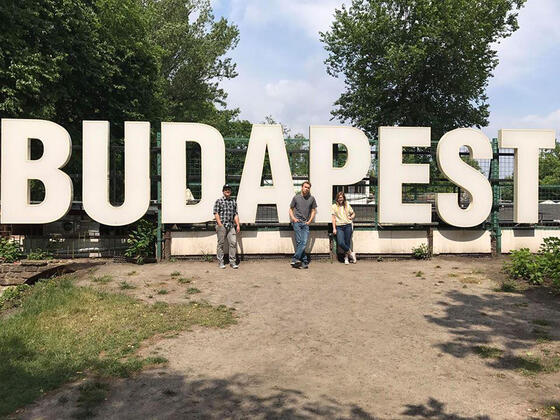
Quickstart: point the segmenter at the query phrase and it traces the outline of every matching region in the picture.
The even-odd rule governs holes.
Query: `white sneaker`
[[[348,265],[349,264],[349,260],[348,255],[345,255],[344,262],[345,265]]]
[[[226,266],[222,261],[219,265],[220,270],[221,269],[225,269],[226,267]]]
[[[351,252],[350,255],[350,259],[352,263],[356,263],[357,261],[356,254],[355,252]]]
[[[239,267],[239,265],[235,263],[231,263],[230,265],[232,269],[238,269]]]

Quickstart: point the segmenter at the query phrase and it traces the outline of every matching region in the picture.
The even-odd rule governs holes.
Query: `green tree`
[[[4,22],[0,36],[0,112],[3,117],[28,118],[43,118],[52,120],[68,129],[74,141],[80,143],[82,119],[106,120],[114,122],[117,135],[124,120],[147,119],[157,119],[161,114],[161,105],[158,101],[159,67],[158,49],[148,40],[148,20],[141,3],[136,0],[99,0],[95,1],[77,0],[9,0],[0,4],[0,21]]]
[[[225,110],[227,93],[218,86],[221,80],[238,76],[234,64],[226,54],[237,45],[239,38],[238,28],[223,18],[215,21],[209,0],[145,0],[151,19],[151,39],[161,50],[161,78],[166,106],[166,119],[178,121],[192,121],[208,123],[223,131],[227,131],[227,124],[238,117],[239,110]]]
[[[539,161],[539,184],[541,187],[541,199],[547,199],[560,200],[560,143],[556,141],[556,147],[552,150],[546,150],[542,152]]]
[[[336,109],[331,113],[343,121],[348,121],[364,130],[371,136],[376,136],[378,127],[387,125],[432,126],[432,138],[439,139],[445,132],[458,127],[487,126],[489,113],[487,99],[485,92],[489,78],[498,62],[494,43],[514,32],[518,28],[516,11],[526,0],[353,0],[350,6],[336,10],[334,21],[329,31],[320,34],[329,55],[325,62],[329,74],[335,77],[341,75],[345,78],[346,89],[335,103]]]

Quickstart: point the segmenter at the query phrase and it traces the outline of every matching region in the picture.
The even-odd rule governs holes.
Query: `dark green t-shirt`
[[[293,210],[294,216],[299,220],[303,222],[309,221],[311,210],[316,208],[317,206],[315,198],[310,194],[305,198],[301,193],[295,195],[292,200],[290,206]]]

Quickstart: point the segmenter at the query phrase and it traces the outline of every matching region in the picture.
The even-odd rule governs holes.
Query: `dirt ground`
[[[108,264],[97,269],[95,276],[112,275],[114,280],[103,287],[88,280],[92,274],[84,274],[84,283],[117,290],[122,280],[137,287],[123,291],[147,301],[183,302],[201,300],[236,308],[239,324],[223,329],[200,328],[146,345],[142,352],[146,355],[160,355],[170,360],[167,366],[142,372],[131,378],[112,381],[109,398],[96,409],[98,418],[118,419],[227,418],[299,418],[409,419],[418,418],[457,420],[556,418],[554,413],[542,409],[560,401],[560,373],[524,374],[513,361],[517,357],[560,356],[560,298],[549,295],[544,289],[520,293],[495,292],[503,260],[484,258],[437,258],[428,260],[359,261],[354,266],[315,260],[307,271],[292,269],[286,260],[259,260],[243,262],[238,270],[220,270],[215,263],[186,261],[154,265]],[[26,408],[21,417],[50,419],[71,417],[76,407],[77,384],[72,384]],[[482,358],[475,350],[475,346],[491,346],[505,350],[502,358]],[[534,320],[547,320],[547,340],[536,340]],[[190,283],[179,283],[176,272],[180,272]]]

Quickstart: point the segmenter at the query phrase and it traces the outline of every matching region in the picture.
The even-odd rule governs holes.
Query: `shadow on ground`
[[[446,328],[453,337],[451,340],[436,345],[440,350],[448,354],[461,358],[473,353],[477,346],[495,345],[500,342],[506,353],[521,349],[528,349],[535,345],[536,341],[544,338],[549,342],[554,342],[559,340],[557,333],[560,316],[560,302],[541,290],[533,290],[520,294],[489,294],[477,295],[462,293],[458,291],[451,291],[446,294],[448,300],[438,302],[444,309],[443,316],[426,315],[425,318],[430,322]],[[509,364],[503,362],[490,364],[498,368],[508,368]],[[539,326],[537,322],[544,322],[550,324],[545,327]]]
[[[356,405],[341,404],[334,399],[323,396],[316,401],[300,391],[291,389],[275,388],[264,394],[258,380],[241,375],[237,375],[224,379],[205,379],[188,380],[184,376],[167,372],[147,371],[133,378],[120,380],[111,384],[110,397],[92,413],[99,418],[128,419],[152,418],[165,419],[178,418],[201,419],[239,419],[252,418],[275,419],[300,419],[325,418],[370,420],[378,418]],[[65,396],[63,400],[68,400],[68,404],[73,405],[70,401],[75,401],[75,396]]]
[[[457,414],[449,413],[445,413],[445,404],[431,397],[426,404],[418,405],[407,405],[407,409],[403,413],[403,415],[427,419],[442,420],[490,420],[490,417],[484,415],[473,417],[464,417]]]

